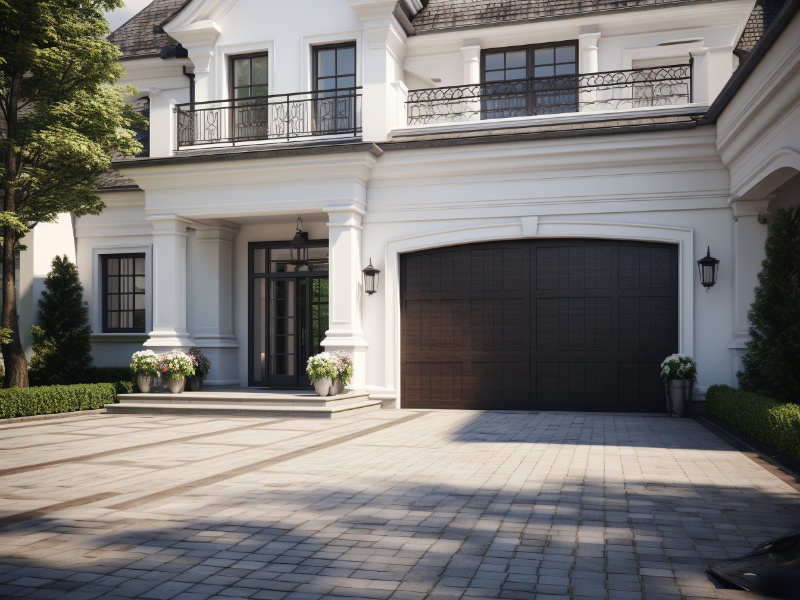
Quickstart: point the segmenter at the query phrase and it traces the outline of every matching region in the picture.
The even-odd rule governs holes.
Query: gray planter
[[[683,417],[688,415],[691,404],[692,398],[694,380],[682,379],[684,380],[668,380],[665,385],[667,400],[667,404],[668,414],[672,417]]]
[[[140,374],[136,377],[138,389],[142,393],[148,393],[151,391],[153,384],[153,376],[148,374],[146,375]]]

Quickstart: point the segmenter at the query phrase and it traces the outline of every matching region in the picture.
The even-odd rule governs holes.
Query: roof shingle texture
[[[108,40],[118,46],[125,58],[138,57],[157,56],[162,48],[178,43],[166,33],[154,33],[154,27],[163,24],[185,6],[191,0],[152,0],[154,1],[128,21],[109,35]]]
[[[780,9],[786,0],[757,0],[746,26],[738,43],[736,49],[741,54],[746,54],[750,52],[761,38],[764,32]]]
[[[569,17],[592,13],[707,2],[720,0],[430,0],[428,4],[413,20],[413,25],[417,33],[435,32],[453,29],[466,29],[560,17]]]

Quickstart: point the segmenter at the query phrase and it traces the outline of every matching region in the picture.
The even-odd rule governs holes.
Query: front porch
[[[363,391],[350,391],[336,396],[320,397],[311,390],[304,389],[292,390],[277,390],[258,388],[241,388],[229,386],[219,386],[196,392],[184,392],[179,394],[155,393],[122,394],[118,396],[119,403],[106,405],[105,410],[110,414],[182,415],[203,416],[309,419],[331,419],[381,408],[381,400],[370,400],[368,393]]]

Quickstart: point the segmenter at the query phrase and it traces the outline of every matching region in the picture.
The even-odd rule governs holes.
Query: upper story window
[[[146,286],[145,253],[123,254],[101,255],[102,278],[103,332],[126,333],[145,332],[146,322]]]
[[[572,112],[577,110],[577,42],[564,42],[559,44],[537,45],[483,51],[483,84],[485,88],[484,118],[500,118]]]
[[[236,56],[231,58],[231,96],[233,100],[233,117],[231,125],[233,138],[241,140],[254,140],[267,138],[269,133],[268,120],[268,108],[267,97],[269,92],[268,81],[268,55],[266,53],[244,56]]]
[[[313,72],[316,101],[315,115],[317,132],[332,133],[353,130],[356,117],[356,48],[354,43],[314,47],[314,67]]]

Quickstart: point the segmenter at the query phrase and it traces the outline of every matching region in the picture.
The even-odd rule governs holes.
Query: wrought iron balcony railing
[[[234,144],[244,142],[278,140],[290,141],[321,136],[359,136],[361,132],[361,87],[320,91],[181,104],[176,106],[177,120],[177,147],[197,146],[213,144]]]
[[[681,65],[576,75],[491,82],[472,85],[413,90],[408,92],[407,111],[407,125],[422,125],[580,112],[593,112],[690,103],[692,96],[692,63]]]

